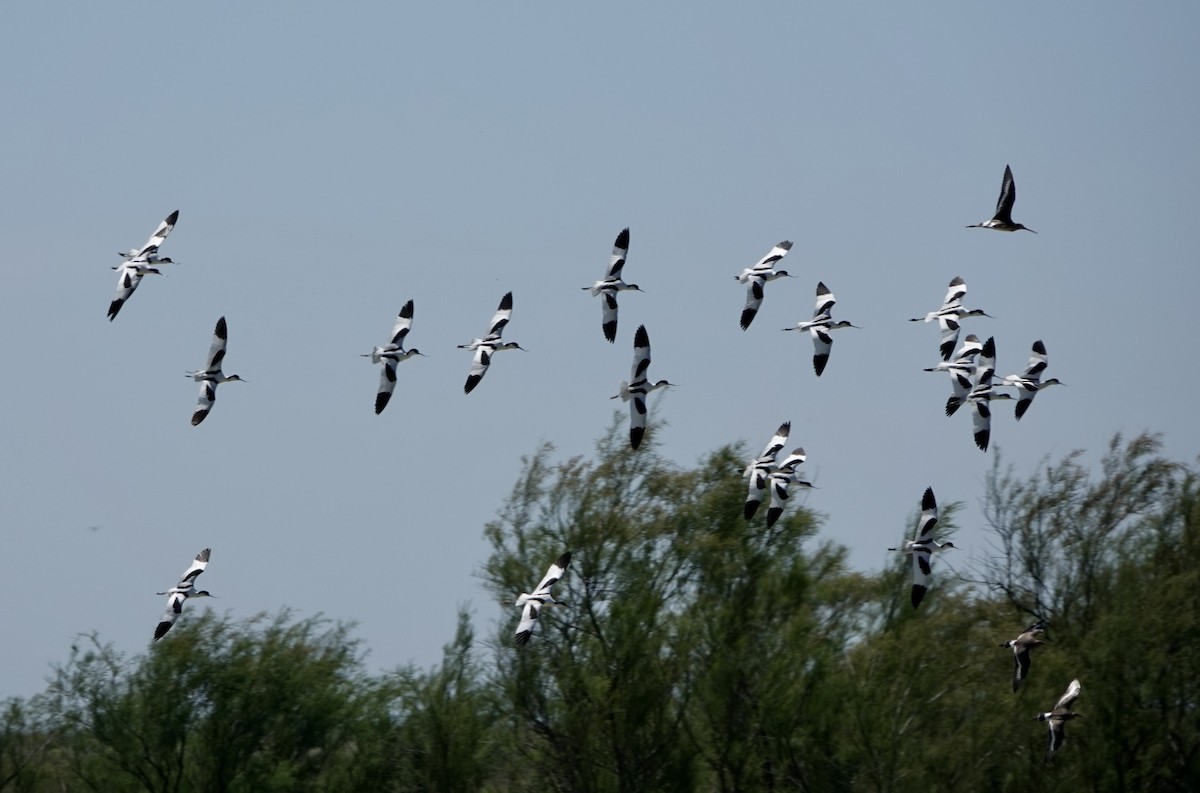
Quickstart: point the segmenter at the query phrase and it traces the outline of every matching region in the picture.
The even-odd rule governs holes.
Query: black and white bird
[[[515,600],[515,605],[522,609],[522,616],[515,633],[515,644],[522,646],[528,643],[541,611],[546,606],[551,604],[564,605],[561,601],[556,601],[551,592],[552,587],[563,575],[571,560],[571,552],[565,552],[559,556],[549,568],[541,581],[532,593],[521,593]]]
[[[940,308],[921,317],[909,318],[914,322],[922,321],[926,323],[937,320],[941,333],[940,350],[943,361],[949,360],[957,344],[961,321],[966,318],[982,316],[993,317],[980,309],[966,309],[961,302],[967,290],[964,280],[960,277],[955,277],[949,284],[946,295]]]
[[[158,256],[159,247],[170,233],[178,219],[179,211],[174,211],[162,222],[144,245],[118,254],[125,260],[113,269],[118,271],[118,284],[114,298],[110,303],[107,315],[110,321],[114,320],[118,313],[140,284],[144,276],[150,274],[162,275],[156,265],[174,263],[170,258]]]
[[[994,337],[989,337],[984,344],[977,361],[973,387],[967,397],[967,403],[972,407],[973,435],[976,446],[982,451],[986,452],[989,444],[991,427],[991,400],[1012,398],[1008,395],[995,392],[992,385],[996,362]],[[949,402],[946,411],[951,412]]]
[[[848,327],[858,328],[846,320],[834,322],[831,316],[832,309],[837,300],[823,282],[819,282],[816,289],[816,302],[812,320],[798,322],[795,326],[782,329],[786,331],[808,331],[811,335],[814,347],[813,364],[815,373],[819,377],[825,369],[828,361],[832,343],[831,331]]]
[[[748,496],[743,509],[744,518],[748,521],[754,517],[763,499],[769,485],[771,473],[776,469],[777,456],[787,442],[790,431],[790,420],[780,425],[760,455],[750,461],[743,473],[749,480]],[[802,455],[804,450],[798,450]]]
[[[195,582],[198,576],[205,570],[210,558],[211,549],[207,548],[197,554],[193,562],[181,577],[178,583],[166,591],[156,593],[167,596],[167,607],[155,631],[154,640],[161,639],[170,629],[177,620],[181,612],[184,601],[191,597],[213,597],[208,591],[195,589]]]
[[[473,350],[475,354],[472,365],[463,391],[468,394],[477,386],[487,371],[495,352],[513,349],[526,350],[516,342],[502,342],[501,334],[511,319],[513,304],[512,292],[508,292],[503,297],[491,321],[488,333],[481,338],[476,338],[467,344],[457,345],[461,349]]]
[[[931,559],[932,553],[956,547],[951,541],[942,543],[934,539],[933,532],[938,520],[938,508],[932,488],[927,488],[922,498],[922,510],[918,521],[914,540],[907,541],[900,547],[887,549],[911,555],[913,566],[913,580],[911,592],[911,601],[914,608],[919,606],[927,591],[931,573]]]
[[[612,399],[620,398],[631,403],[630,408],[631,419],[630,436],[631,447],[636,450],[643,439],[647,422],[647,396],[655,390],[674,385],[665,379],[650,383],[647,374],[651,359],[650,343],[645,326],[641,324],[635,333],[634,346],[634,356],[630,381],[621,381],[618,394],[611,396]]]
[[[1083,715],[1072,711],[1071,707],[1081,692],[1081,685],[1078,679],[1073,679],[1069,685],[1068,689],[1059,699],[1051,711],[1037,714],[1034,718],[1039,721],[1048,721],[1049,732],[1047,756],[1052,756],[1061,746],[1065,738],[1065,722],[1071,719],[1082,717]]]
[[[771,497],[770,505],[768,509],[766,525],[768,529],[772,527],[783,513],[786,503],[789,498],[791,488],[810,489],[814,487],[811,482],[801,479],[796,469],[806,461],[806,454],[803,448],[797,447],[775,468],[768,474],[768,487]]]
[[[215,400],[217,386],[222,383],[231,382],[246,382],[238,375],[225,375],[222,370],[223,361],[225,356],[228,336],[226,319],[223,315],[217,322],[214,331],[214,336],[205,367],[185,374],[200,384],[199,399],[190,423],[195,426],[203,422],[211,410]]]
[[[995,383],[995,387],[1013,387],[1017,390],[1015,417],[1019,421],[1027,411],[1038,391],[1053,385],[1066,385],[1056,378],[1052,378],[1043,382],[1040,377],[1049,363],[1045,345],[1040,339],[1033,343],[1031,356],[1024,371],[1020,374],[1005,375],[1001,380]]]
[[[740,319],[740,327],[744,330],[748,329],[761,306],[764,294],[763,288],[766,283],[782,277],[794,277],[784,270],[773,269],[791,249],[793,242],[785,240],[777,244],[753,266],[745,269],[734,278],[747,286],[747,297]]]
[[[1016,190],[1011,168],[1006,164],[1000,195],[997,202],[995,214],[991,220],[967,226],[967,228],[986,228],[999,231],[1012,232],[1019,230],[1024,230],[1037,233],[1021,224],[1014,222],[1011,215],[1016,198]]]
[[[1044,622],[1039,621],[1025,629],[1017,638],[1000,644],[1000,647],[1012,649],[1014,660],[1012,683],[1012,689],[1014,693],[1018,690],[1022,682],[1028,675],[1031,662],[1030,653],[1033,648],[1044,644],[1041,638],[1045,630]]]
[[[411,327],[414,314],[414,302],[410,299],[402,308],[397,317],[392,333],[390,342],[381,347],[375,346],[372,353],[361,354],[361,357],[370,357],[373,363],[382,364],[380,383],[375,402],[375,414],[380,414],[390,401],[396,382],[396,368],[398,364],[414,356],[423,355],[416,347],[407,351],[404,347],[405,339]]]
[[[604,279],[597,281],[590,287],[582,287],[594,296],[598,295],[602,296],[602,328],[605,338],[611,343],[615,342],[617,330],[618,314],[617,294],[622,291],[644,291],[636,284],[627,284],[622,279],[622,271],[626,261],[630,238],[629,229],[625,228],[618,235],[614,243],[613,251]]]

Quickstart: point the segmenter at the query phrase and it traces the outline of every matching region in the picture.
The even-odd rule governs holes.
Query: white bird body
[[[191,420],[192,425],[196,426],[205,420],[215,402],[216,388],[219,384],[229,382],[246,382],[238,375],[225,375],[222,370],[222,364],[225,356],[228,336],[226,319],[222,315],[216,324],[213,338],[205,368],[186,373],[195,381],[200,383],[199,399]]]
[[[740,326],[744,331],[749,327],[761,306],[764,294],[763,288],[766,283],[784,277],[793,277],[787,271],[774,269],[775,265],[790,251],[793,242],[785,240],[777,244],[753,266],[745,269],[734,278],[747,286],[747,296],[740,320]]]
[[[383,364],[380,376],[380,382],[375,401],[375,414],[380,414],[390,401],[396,382],[396,368],[399,363],[418,355],[424,355],[415,348],[407,351],[404,347],[404,342],[412,324],[414,313],[414,300],[409,300],[402,308],[394,325],[390,341],[387,345],[374,347],[372,352],[360,357],[371,357],[372,363]]]
[[[551,592],[552,587],[563,575],[571,559],[571,552],[565,552],[559,556],[548,569],[546,574],[532,593],[522,593],[514,600],[514,605],[522,609],[522,616],[515,633],[515,642],[519,647],[528,643],[537,620],[543,607],[553,604],[563,605],[560,601],[556,601]]]
[[[938,507],[931,486],[924,493],[922,501],[922,509],[918,522],[914,540],[905,541],[900,547],[887,549],[911,555],[913,566],[913,580],[911,592],[912,607],[917,608],[922,601],[927,591],[931,574],[931,558],[933,553],[956,547],[950,540],[944,543],[934,540],[933,531],[938,521]]]
[[[468,394],[474,390],[488,370],[492,357],[496,352],[514,349],[525,350],[516,342],[504,342],[501,334],[511,319],[513,303],[512,291],[504,295],[490,324],[488,333],[482,337],[473,339],[466,344],[458,345],[460,349],[474,350],[473,361],[463,391]]]
[[[205,570],[210,558],[211,549],[207,548],[199,552],[176,585],[163,592],[156,593],[167,596],[167,608],[155,631],[155,642],[164,636],[176,621],[181,612],[183,604],[189,597],[213,597],[208,591],[200,591],[195,588],[195,582],[198,576]]]
[[[629,231],[627,227],[618,234],[604,279],[597,281],[590,287],[582,287],[594,296],[602,295],[602,330],[607,340],[611,343],[615,342],[617,329],[618,313],[617,294],[622,291],[644,291],[636,284],[628,284],[622,280],[622,271],[625,264],[629,245]]]

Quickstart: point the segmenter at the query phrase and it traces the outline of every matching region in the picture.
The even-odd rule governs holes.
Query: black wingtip
[[[464,393],[467,394],[471,393],[483,377],[476,375],[469,375],[464,386]]]
[[[826,367],[829,358],[829,354],[818,354],[813,356],[813,364],[814,370],[817,376],[821,376]]]
[[[990,430],[982,430],[973,434],[976,446],[982,451],[986,452],[988,447],[990,436]]]
[[[414,315],[414,301],[410,299],[402,308],[398,315],[401,317],[407,319],[412,319]]]
[[[499,305],[499,310],[511,310],[513,306],[513,293],[510,291],[504,295]]]
[[[757,312],[754,310],[748,309],[744,309],[741,315],[739,324],[742,330],[747,330],[755,317]]]
[[[766,524],[768,529],[772,528],[782,514],[783,509],[778,507],[773,507],[768,510]]]
[[[649,342],[648,333],[644,325],[640,325],[635,334],[634,347],[648,347],[650,343]]]
[[[556,560],[555,563],[558,567],[565,569],[569,566],[572,556],[570,551],[562,553]]]
[[[743,511],[744,519],[748,521],[752,519],[756,513],[760,505],[760,501],[747,501],[744,505]]]
[[[638,449],[645,433],[645,428],[639,427],[631,427],[630,432],[630,436],[631,446],[634,450]]]
[[[609,343],[614,343],[616,338],[617,330],[617,321],[605,323],[602,326],[603,332],[606,339]]]
[[[929,510],[936,509],[937,505],[936,499],[932,487],[928,487],[924,492],[922,500],[922,510]]]
[[[389,402],[392,395],[390,392],[377,393],[374,411],[377,416],[385,409]]]
[[[214,334],[219,338],[223,340],[227,340],[227,324],[225,316],[221,316],[217,322],[215,327]]]
[[[914,608],[918,608],[926,593],[927,589],[925,586],[914,584],[911,590],[911,602]]]
[[[197,426],[204,421],[210,410],[200,410],[193,413],[191,420],[191,426]]]
[[[614,242],[614,248],[625,250],[628,250],[630,239],[630,231],[628,227],[625,227],[617,236]]]
[[[527,630],[516,634],[515,637],[515,644],[518,646],[525,646],[529,641],[532,632]]]

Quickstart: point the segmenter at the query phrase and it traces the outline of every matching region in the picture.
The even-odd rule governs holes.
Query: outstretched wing
[[[753,274],[748,280],[746,301],[739,322],[741,328],[745,331],[749,327],[761,306],[764,294],[764,278]]]
[[[925,548],[918,548],[912,553],[913,575],[913,583],[911,589],[911,601],[914,608],[918,607],[922,601],[927,591],[931,570],[930,566],[931,552]]]
[[[609,264],[606,273],[606,279],[620,279],[623,268],[625,264],[630,238],[629,228],[625,228],[618,235],[615,240],[613,249]]]
[[[543,595],[549,593],[550,589],[563,575],[571,560],[571,552],[564,552],[549,567],[545,575],[534,592],[535,595]]]
[[[1011,223],[1011,212],[1015,203],[1016,195],[1015,183],[1010,166],[1007,163],[1002,181],[1002,187],[997,201],[995,218]]]
[[[206,362],[205,371],[211,373],[215,373],[220,371],[226,351],[228,335],[226,319],[223,315],[217,322],[214,329],[214,336]]]
[[[632,366],[630,384],[637,383],[645,379],[651,360],[651,350],[648,335],[644,325],[640,325],[635,334],[634,347],[634,357]]]
[[[938,519],[938,509],[936,499],[931,487],[927,487],[922,499],[922,508],[916,531],[916,542],[928,541],[932,539],[933,531]]]
[[[463,391],[469,395],[482,379],[489,367],[494,348],[488,344],[481,344],[475,350],[472,365]]]
[[[380,383],[375,402],[375,414],[380,414],[389,402],[395,386],[397,361],[384,359],[382,363]]]
[[[404,344],[404,340],[411,327],[414,314],[414,304],[413,300],[409,300],[402,308],[398,315],[392,332],[391,343],[402,349]]]
[[[813,318],[816,319],[820,317],[824,314],[829,314],[836,303],[836,299],[823,282],[819,282],[816,289],[816,300]]]
[[[489,329],[488,335],[498,338],[500,337],[504,328],[508,323],[511,317],[513,302],[512,292],[507,292],[500,302],[499,306],[491,321]]]
[[[524,605],[521,619],[515,633],[515,643],[519,646],[523,646],[528,643],[539,616],[542,605],[539,601],[533,600],[528,600]]]
[[[777,244],[753,266],[753,270],[770,270],[790,251],[793,242],[786,240]]]
[[[810,332],[814,346],[813,365],[816,375],[820,377],[827,365],[832,345],[832,335],[828,328],[823,326],[812,326]]]
[[[192,426],[196,426],[205,420],[215,402],[217,383],[213,380],[201,380],[198,401],[191,420]]]
[[[615,342],[618,320],[618,304],[615,290],[607,289],[601,291],[602,301],[602,328],[605,338],[611,343]]]
[[[107,315],[111,322],[116,317],[123,305],[132,295],[137,288],[144,276],[134,268],[123,263],[118,269],[118,283],[116,293],[110,304]]]
[[[131,260],[143,257],[159,247],[165,240],[172,230],[178,219],[179,211],[175,210],[160,223],[154,232],[143,246],[125,253],[126,258]]]

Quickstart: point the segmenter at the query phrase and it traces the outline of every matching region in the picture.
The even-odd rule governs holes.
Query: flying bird
[[[216,389],[219,384],[229,382],[246,382],[238,375],[225,375],[222,370],[222,364],[225,356],[228,336],[226,320],[223,315],[217,322],[214,331],[214,336],[205,367],[185,374],[200,384],[199,399],[190,423],[195,426],[203,422],[211,410],[216,398]]]
[[[475,354],[469,374],[464,386],[464,392],[468,394],[477,386],[489,368],[492,356],[495,352],[513,349],[525,349],[516,342],[503,342],[501,338],[503,330],[511,318],[513,303],[512,292],[508,292],[503,297],[491,321],[488,333],[481,338],[476,338],[466,344],[457,346],[461,349],[473,350]]]
[[[1025,226],[1012,220],[1011,214],[1016,198],[1016,190],[1011,168],[1006,164],[1000,195],[997,202],[995,214],[991,220],[967,226],[967,228],[986,228],[999,231],[1012,232],[1019,230],[1024,230],[1037,233]]]
[[[361,354],[361,357],[370,357],[373,363],[382,363],[380,383],[375,402],[375,414],[380,414],[387,405],[392,395],[396,381],[396,368],[399,363],[417,355],[424,355],[415,348],[408,350],[404,350],[404,341],[411,327],[414,314],[414,302],[410,299],[402,308],[397,317],[392,333],[390,342],[381,347],[375,346],[372,353]]]
[[[957,344],[961,320],[966,318],[982,316],[993,317],[980,309],[967,309],[961,304],[967,290],[965,283],[961,277],[955,277],[950,283],[941,307],[937,310],[929,312],[922,317],[909,318],[914,322],[926,322],[937,321],[941,332],[940,352],[943,360],[949,360]]]
[[[609,398],[620,398],[631,403],[630,408],[631,416],[630,435],[631,447],[636,450],[640,444],[645,432],[647,419],[647,396],[654,390],[674,385],[664,379],[651,383],[647,376],[648,368],[651,361],[650,343],[645,326],[641,324],[635,334],[634,347],[634,360],[632,365],[630,381],[621,381],[618,394]]]
[[[602,328],[605,338],[611,343],[615,342],[618,317],[617,293],[621,291],[644,291],[636,284],[627,284],[622,279],[622,271],[625,264],[629,245],[629,229],[625,228],[617,236],[610,261],[604,279],[595,282],[592,286],[582,288],[589,291],[593,296],[602,295]]]
[[[206,548],[197,554],[193,562],[184,573],[177,584],[166,591],[156,594],[168,596],[166,609],[155,631],[154,640],[159,640],[168,632],[180,615],[184,601],[191,597],[213,597],[207,590],[196,590],[195,583],[198,576],[205,570],[210,558],[210,549]]]
[[[742,474],[749,477],[749,489],[743,512],[744,518],[748,521],[752,519],[760,506],[769,483],[771,472],[775,471],[777,456],[787,442],[790,431],[790,420],[780,425],[760,455],[751,461]],[[804,450],[798,450],[802,455]]]
[[[134,259],[123,263],[118,267],[118,283],[116,293],[108,309],[107,316],[110,321],[114,320],[127,300],[129,299],[140,284],[144,276],[148,274],[162,274],[157,268],[152,266],[145,260],[138,260]]]
[[[946,371],[951,375],[952,393],[946,404],[945,411],[947,416],[952,416],[965,401],[973,386],[972,380],[976,367],[975,360],[983,346],[976,335],[972,334],[967,336],[950,361],[943,361],[934,366],[922,370],[928,372]]]
[[[551,592],[551,588],[563,575],[571,559],[571,552],[565,552],[559,556],[551,566],[533,593],[522,593],[515,599],[515,606],[522,608],[522,616],[515,633],[515,642],[519,647],[527,644],[543,607],[550,604],[565,605],[560,601],[556,601]]]
[[[748,329],[760,308],[764,295],[763,288],[766,283],[782,277],[796,277],[783,270],[774,270],[774,266],[790,251],[793,242],[785,240],[776,245],[752,267],[744,269],[736,278],[740,283],[747,285],[747,295],[745,305],[740,318],[740,327],[744,330]]]
[[[1071,706],[1081,692],[1081,685],[1078,679],[1073,679],[1069,685],[1068,689],[1059,699],[1051,711],[1037,714],[1034,718],[1039,721],[1048,721],[1049,734],[1047,755],[1048,759],[1060,748],[1065,738],[1065,721],[1083,716],[1071,710]]]
[[[832,342],[831,331],[848,327],[858,327],[845,320],[834,322],[831,316],[831,311],[837,300],[823,282],[819,282],[816,289],[816,304],[812,320],[798,322],[794,327],[782,329],[786,331],[809,331],[814,345],[813,366],[817,377],[821,376],[828,362]]]
[[[913,582],[911,592],[911,601],[914,608],[918,608],[926,593],[931,573],[931,557],[934,552],[956,547],[951,541],[941,543],[934,539],[933,531],[938,519],[938,508],[932,488],[927,488],[922,498],[922,510],[917,525],[915,539],[904,543],[901,547],[887,549],[911,555],[913,563]]]
[[[1044,623],[1040,620],[1024,630],[1016,639],[1010,640],[999,645],[1000,647],[1013,649],[1014,663],[1012,682],[1012,689],[1014,693],[1018,690],[1022,682],[1028,675],[1031,661],[1030,653],[1033,648],[1044,644],[1041,638],[1045,629]]]

